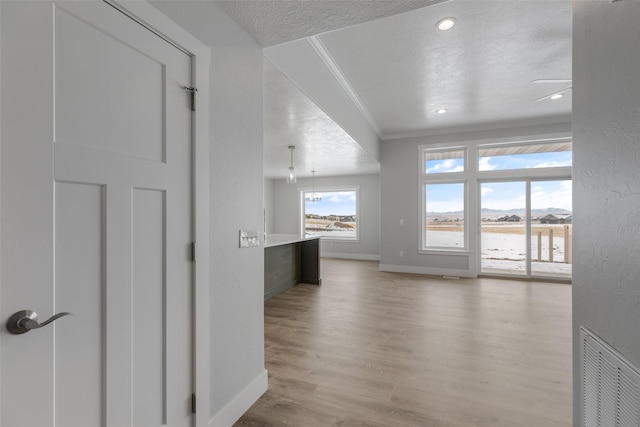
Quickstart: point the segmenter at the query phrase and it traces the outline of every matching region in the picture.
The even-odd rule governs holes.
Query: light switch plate
[[[257,230],[239,230],[239,247],[242,248],[255,247],[260,246],[260,242],[259,235]]]

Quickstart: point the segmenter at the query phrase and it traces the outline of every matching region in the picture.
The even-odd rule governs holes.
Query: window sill
[[[329,242],[333,243],[337,242],[346,243],[358,243],[361,241],[358,239],[340,239],[336,238],[322,237],[321,235],[320,239],[324,242]]]
[[[437,249],[419,249],[418,252],[420,254],[438,254],[443,255],[441,254],[448,255],[470,255],[474,253],[474,252],[467,249]]]

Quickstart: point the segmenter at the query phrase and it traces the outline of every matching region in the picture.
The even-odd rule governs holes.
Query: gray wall
[[[537,126],[421,137],[382,141],[381,150],[380,198],[381,210],[381,237],[380,266],[381,270],[417,273],[474,277],[477,273],[477,251],[473,247],[466,253],[437,252],[419,253],[419,235],[420,199],[418,191],[419,176],[418,146],[428,144],[464,143],[522,141],[557,136],[569,136],[571,131],[571,123],[562,123],[554,125]],[[400,224],[401,219],[405,224]]]
[[[274,190],[275,180],[271,179],[264,179],[264,203],[265,225],[265,234],[273,234],[275,230],[273,212],[274,214]]]
[[[315,188],[328,187],[359,186],[360,234],[359,242],[322,242],[321,247],[322,255],[355,259],[379,259],[380,241],[380,197],[379,174],[372,175],[353,175],[330,177],[320,177],[315,179]],[[293,185],[286,184],[285,180],[274,180],[273,207],[273,234],[299,234],[299,220],[300,216],[299,189],[303,188],[312,189],[312,178],[298,178],[297,183]]]
[[[210,252],[212,257],[211,270],[211,336],[210,340],[211,362],[211,417],[215,419],[217,415],[230,406],[237,405],[245,389],[264,373],[263,292],[263,247],[239,249],[238,234],[240,229],[263,230],[263,220],[262,65],[263,57],[261,47],[254,41],[212,2],[172,1],[159,1],[152,4],[212,49],[210,93],[199,96],[210,96],[211,110],[210,132],[211,138],[211,224]]]
[[[602,2],[574,1],[573,81],[574,157],[573,201],[575,234],[574,239],[573,302],[574,348],[574,425],[581,425],[579,326],[584,325],[622,353],[635,367],[640,367],[640,77],[638,26],[640,20],[640,1]]]

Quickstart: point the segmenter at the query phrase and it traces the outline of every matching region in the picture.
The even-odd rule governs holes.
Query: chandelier
[[[305,196],[305,200],[314,202],[316,201],[320,201],[322,198],[321,194],[315,192],[315,170],[312,170],[312,192],[310,193],[306,193]]]

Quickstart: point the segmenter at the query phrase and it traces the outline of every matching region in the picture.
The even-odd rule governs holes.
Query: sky
[[[529,154],[496,156],[490,157],[479,157],[479,171],[515,169],[525,169],[549,167],[567,166],[571,166],[572,162],[572,152],[568,151],[562,152],[532,153]]]
[[[490,170],[521,169],[571,165],[571,152],[552,152],[521,155],[482,157],[479,161],[479,170],[484,171]],[[506,210],[525,207],[525,182],[520,182],[481,183],[481,204],[483,208]],[[532,181],[531,186],[532,209],[561,208],[571,211],[572,193],[571,180],[564,181]],[[333,214],[338,215],[356,215],[356,190],[349,191],[315,192],[322,195],[322,200],[314,202],[305,201],[305,212],[324,216]],[[452,212],[464,210],[464,184],[455,184],[429,184],[427,192],[427,212]],[[447,159],[427,162],[428,173],[441,173],[463,171],[463,159]]]
[[[481,207],[492,209],[513,209],[526,207],[526,182],[519,182],[481,183]],[[571,180],[565,180],[559,181],[531,181],[531,209],[561,208],[572,212],[572,184]]]
[[[325,216],[333,214],[338,215],[356,215],[356,191],[343,191],[325,192],[315,191],[322,196],[322,200],[313,202],[305,200],[305,213]]]
[[[509,155],[486,157],[479,157],[479,171],[518,169],[526,169],[548,167],[571,166],[572,162],[572,154],[569,150],[564,152],[535,153],[516,155]],[[443,173],[460,172],[464,171],[464,158],[453,158],[455,159],[435,160],[426,160],[427,173]]]
[[[464,210],[464,184],[460,183],[455,183],[451,184],[427,184],[426,197],[427,202],[426,211],[429,212],[455,212]]]
[[[520,155],[484,157],[479,158],[479,171],[514,169],[527,169],[544,167],[571,166],[571,152],[551,152],[549,153],[536,153]],[[481,208],[505,210],[526,207],[526,182],[507,182],[481,183]],[[572,211],[572,184],[570,179],[560,181],[531,181],[531,209],[561,208]],[[427,212],[453,212],[463,210],[463,202],[464,192],[462,184],[429,184],[427,191]],[[427,173],[441,173],[462,171],[463,158],[427,161]]]

